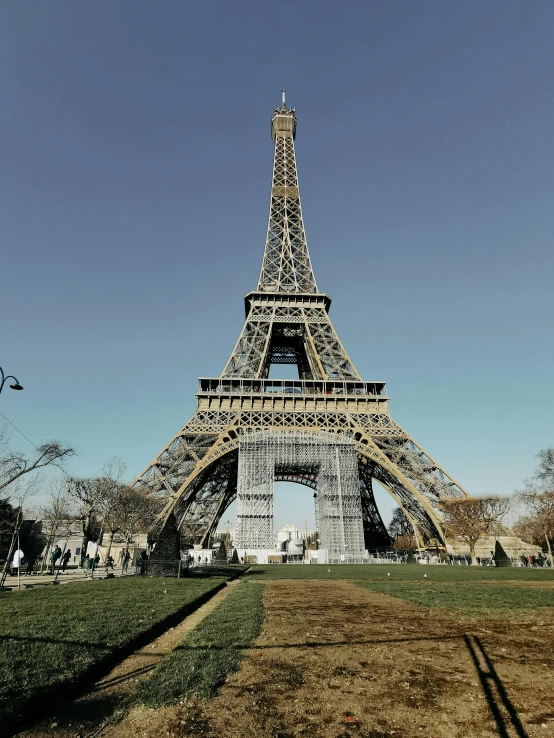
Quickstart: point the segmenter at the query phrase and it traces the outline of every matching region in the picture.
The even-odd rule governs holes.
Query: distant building
[[[275,548],[280,551],[288,550],[289,542],[295,541],[296,545],[300,542],[305,545],[306,530],[293,524],[285,524],[275,535]],[[216,545],[227,536],[231,545],[234,545],[236,538],[236,533],[234,529],[216,529],[214,536],[214,545]],[[307,529],[308,539],[308,548],[315,547],[317,531],[313,529]]]
[[[50,552],[57,545],[64,551],[70,550],[71,554],[68,564],[69,568],[81,566],[81,559],[88,553],[92,559],[98,552],[101,564],[105,562],[108,546],[108,536],[104,535],[102,541],[98,544],[94,541],[89,540],[86,551],[82,551],[84,537],[82,530],[82,524],[80,520],[64,520],[57,524],[58,534],[53,538],[51,534],[48,521],[42,521],[42,532],[45,538],[46,544],[40,556],[45,557],[48,564]],[[123,553],[127,548],[131,557],[130,565],[134,565],[138,559],[141,552],[147,548],[147,534],[136,534],[128,545],[121,536],[115,536],[111,546],[110,553],[116,564],[120,563],[123,557]]]
[[[308,537],[308,546],[311,541],[315,541],[317,531],[313,529],[309,529],[307,530],[299,528],[293,524],[286,524],[275,534],[275,542],[277,550],[287,550],[291,541],[298,547],[298,542],[302,542],[303,546],[305,544],[306,532]]]
[[[214,542],[220,542],[221,540],[225,540],[226,535],[230,543],[233,544],[235,539],[235,530],[221,529],[215,530],[214,538]]]
[[[52,549],[57,545],[62,551],[71,550],[71,556],[68,562],[68,566],[77,566],[80,564],[83,540],[82,525],[80,520],[73,520],[71,519],[58,522],[56,526],[58,534],[52,537],[49,521],[47,520],[42,521],[42,531],[45,537],[46,543],[40,557],[46,557],[47,562]]]

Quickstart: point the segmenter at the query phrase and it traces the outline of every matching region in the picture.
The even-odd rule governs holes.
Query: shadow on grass
[[[518,738],[527,738],[527,734],[521,722],[517,713],[508,696],[504,686],[493,665],[483,645],[478,637],[464,634],[463,638],[478,674],[485,697],[497,725],[499,735],[503,738],[510,738],[512,731],[508,731],[510,725]]]
[[[69,644],[78,647],[87,646],[101,649],[110,647],[110,652],[82,672],[76,682],[60,682],[46,688],[33,692],[25,702],[20,705],[19,714],[7,716],[2,721],[3,735],[7,738],[30,725],[55,713],[67,703],[91,691],[92,685],[135,651],[142,648],[160,636],[170,628],[175,626],[210,599],[227,585],[223,582],[147,629],[120,647],[115,647],[104,644],[92,644],[81,641],[67,641],[48,638],[16,636],[13,640]],[[95,708],[99,717],[114,710],[114,702],[120,701],[116,695],[105,697],[110,706],[100,710],[100,700]],[[32,704],[33,710],[27,709]],[[94,712],[96,722],[97,713]]]
[[[202,579],[220,576],[230,577],[233,579],[242,574],[246,574],[249,566],[239,565],[234,566],[230,565],[226,566],[209,565],[196,568],[188,568],[186,578],[193,579]]]
[[[452,640],[462,641],[467,649],[478,675],[483,693],[496,724],[499,736],[503,738],[529,738],[496,670],[482,643],[478,637],[464,633],[450,636],[393,638],[387,639],[357,640],[279,644],[255,647],[256,651],[279,649],[318,648],[360,645],[379,645]],[[80,721],[92,725],[98,725],[115,712],[125,699],[119,694],[110,694],[94,699],[94,692],[112,687],[153,670],[155,665],[141,667],[120,677],[105,681],[90,690],[90,681],[94,678],[93,671],[105,671],[109,660],[113,662],[110,668],[124,657],[123,651],[134,651],[138,646],[136,638],[133,643],[109,657],[87,673],[88,678],[86,684],[84,675],[79,685],[69,686],[62,698],[58,698],[55,705],[49,700],[53,699],[46,692],[41,696],[33,697],[34,713],[36,720],[36,708],[40,709],[40,699],[48,699],[48,712],[44,712],[43,717],[59,708],[61,702],[79,697],[88,691],[93,698],[88,703],[81,703],[70,709],[62,719],[63,723],[71,723],[77,716]],[[215,594],[211,592],[200,597],[186,608],[192,611]],[[152,636],[153,631],[169,627],[166,620],[147,633],[140,640],[147,642],[156,636]],[[9,730],[22,729],[23,721],[6,726],[8,731],[7,736],[14,735]],[[205,646],[189,646],[181,643],[179,650],[205,650]],[[216,651],[224,648],[211,644],[210,650]],[[245,646],[240,646],[238,650],[242,650]],[[182,611],[178,617],[184,616]],[[49,639],[33,639],[47,641]]]
[[[416,638],[412,637],[383,639],[361,640],[349,640],[325,642],[308,642],[266,645],[256,645],[254,651],[270,651],[276,649],[319,648],[361,645],[379,645],[409,643],[447,641],[459,641],[463,642],[468,651],[478,675],[483,693],[496,724],[499,736],[503,738],[529,738],[497,672],[479,637],[464,633],[450,636],[422,637]],[[204,646],[189,646],[181,644],[179,650],[203,650]],[[209,650],[217,650],[222,647],[212,644]]]

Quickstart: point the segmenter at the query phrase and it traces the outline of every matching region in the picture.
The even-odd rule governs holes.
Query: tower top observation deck
[[[282,103],[280,108],[276,108],[272,117],[271,134],[273,141],[278,136],[292,136],[294,140],[296,132],[296,123],[295,108],[288,109],[286,106],[285,93],[283,89],[282,94]]]

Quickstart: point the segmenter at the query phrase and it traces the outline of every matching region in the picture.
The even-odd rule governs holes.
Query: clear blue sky
[[[420,2],[242,2],[30,2],[20,0],[0,5],[0,365],[18,377],[26,391],[2,393],[0,410],[35,442],[52,437],[74,443],[81,454],[69,465],[72,474],[93,475],[114,454],[126,460],[131,477],[140,471],[194,412],[197,376],[218,376],[244,322],[242,295],[256,286],[264,246],[272,160],[270,117],[283,87],[298,116],[297,155],[307,236],[319,287],[334,298],[330,316],[363,378],[387,380],[393,417],[472,493],[510,493],[535,467],[534,453],[554,442],[553,254],[554,218],[554,3],[546,1]],[[277,524],[311,520],[311,491],[297,487],[277,499]]]

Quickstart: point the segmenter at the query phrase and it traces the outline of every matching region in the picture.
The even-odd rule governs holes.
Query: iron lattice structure
[[[439,507],[440,500],[467,497],[467,492],[432,459],[390,416],[385,382],[363,381],[339,339],[329,317],[330,297],[318,291],[309,255],[302,216],[294,144],[296,129],[295,110],[287,108],[284,101],[273,113],[271,130],[274,143],[274,162],[267,239],[258,288],[245,297],[246,320],[235,347],[220,377],[199,379],[196,413],[136,479],[135,484],[144,487],[159,498],[162,510],[152,532],[154,538],[174,512],[182,536],[187,542],[207,545],[225,509],[236,498],[240,442],[246,433],[262,432],[279,437],[284,433],[332,434],[349,439],[356,449],[359,491],[365,548],[388,546],[390,540],[375,503],[372,486],[373,480],[380,482],[404,510],[421,545],[433,539],[446,542]],[[319,476],[313,468],[302,468],[289,457],[290,463],[277,466],[274,478],[299,482],[316,490]],[[269,380],[270,364],[296,364],[299,380]],[[321,503],[318,499],[319,525],[323,526]]]
[[[263,430],[241,434],[239,444],[237,511],[235,544],[238,549],[272,549],[274,545],[273,505],[275,476],[295,474],[310,478],[316,483],[318,507],[318,527],[321,546],[335,559],[346,552],[359,557],[365,549],[357,455],[354,439],[349,436],[325,432],[278,430]]]

